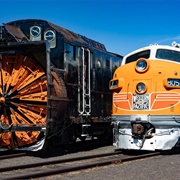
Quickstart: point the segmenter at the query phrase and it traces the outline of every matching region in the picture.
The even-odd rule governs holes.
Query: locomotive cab
[[[137,50],[127,55],[123,59],[122,64],[115,72],[112,79],[109,84],[110,89],[113,91],[112,116],[114,128],[113,127],[114,137],[114,147],[121,149],[153,150],[167,150],[179,145],[180,131],[180,64],[180,49],[178,43],[173,43],[172,46],[152,45]]]

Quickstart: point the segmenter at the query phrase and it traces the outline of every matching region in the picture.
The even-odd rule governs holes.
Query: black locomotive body
[[[103,138],[110,136],[112,131],[111,122],[111,108],[112,96],[108,88],[109,82],[116,68],[121,65],[122,56],[113,53],[107,52],[104,45],[44,20],[38,20],[31,19],[27,20],[20,20],[7,23],[0,27],[0,64],[1,68],[0,91],[0,147],[7,149],[17,149],[38,150],[45,147],[74,142],[78,136],[82,141],[88,136]]]

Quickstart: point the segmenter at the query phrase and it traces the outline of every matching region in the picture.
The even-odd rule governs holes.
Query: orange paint
[[[180,87],[169,87],[167,82],[167,78],[178,79],[180,73],[180,69],[178,63],[173,63],[169,61],[157,60],[153,60],[147,59],[148,63],[148,69],[143,72],[139,72],[135,69],[137,61],[132,62],[119,67],[115,72],[112,80],[111,81],[119,79],[123,79],[123,83],[119,89],[119,87],[112,89],[113,93],[112,112],[113,115],[134,114],[156,114],[160,115],[169,114],[180,114]],[[136,90],[137,84],[143,82],[146,87],[145,92],[140,93]]]

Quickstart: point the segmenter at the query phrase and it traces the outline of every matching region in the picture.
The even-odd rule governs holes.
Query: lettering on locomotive
[[[140,95],[137,94],[133,95],[133,110],[142,110],[149,109],[149,95],[144,94],[146,95]]]
[[[168,86],[173,87],[173,86],[178,87],[180,87],[180,79],[176,79],[168,78],[167,81]]]

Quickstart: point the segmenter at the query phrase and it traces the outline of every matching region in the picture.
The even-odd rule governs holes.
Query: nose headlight
[[[135,70],[136,68],[136,71],[140,72],[144,72],[148,69],[149,65],[146,59],[139,59],[138,61],[137,59]]]
[[[122,78],[118,78],[120,79],[114,79],[110,80],[109,85],[109,89],[112,90],[118,90],[122,89],[124,83],[124,79]]]
[[[113,80],[111,81],[110,82],[109,87],[110,89],[114,89],[118,88],[118,80]]]
[[[142,82],[141,82],[137,84],[136,87],[136,91],[138,94],[142,94],[146,92],[147,88],[147,86]]]

